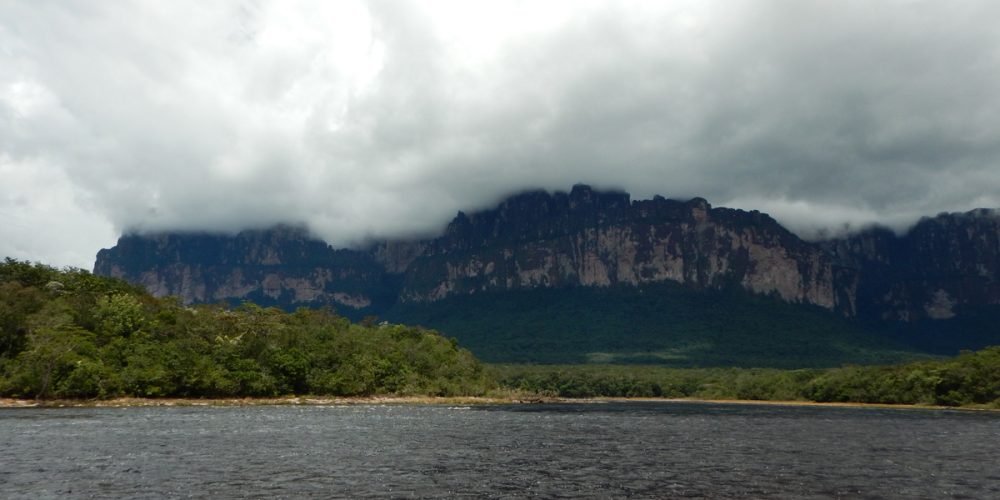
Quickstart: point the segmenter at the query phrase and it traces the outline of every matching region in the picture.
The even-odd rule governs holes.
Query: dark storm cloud
[[[87,266],[94,252],[122,230],[198,229],[227,230],[301,221],[334,244],[349,244],[366,238],[434,232],[458,210],[488,206],[504,195],[525,188],[567,189],[575,182],[627,189],[635,196],[707,197],[713,204],[760,209],[803,233],[880,222],[903,228],[921,215],[1000,204],[1000,34],[992,27],[1000,9],[994,2],[429,2],[376,1],[363,3],[291,2],[167,3],[9,2],[0,7],[0,155],[0,215],[6,220],[0,253]]]

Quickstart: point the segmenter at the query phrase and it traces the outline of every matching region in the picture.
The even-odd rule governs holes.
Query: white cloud
[[[77,188],[71,183],[62,170],[42,162],[27,161],[18,162],[0,154],[0,217],[3,222],[2,238],[0,238],[0,256],[37,261],[40,253],[45,255],[45,263],[58,266],[70,266],[88,269],[93,265],[93,249],[112,241],[116,235],[103,214],[95,213],[86,201],[77,197]]]
[[[366,238],[425,233],[440,229],[457,210],[488,206],[504,195],[523,188],[567,189],[576,181],[629,190],[636,196],[704,196],[715,204],[768,211],[800,232],[876,221],[902,227],[920,215],[1000,203],[1000,105],[994,90],[1000,87],[999,32],[993,27],[1000,5],[992,2],[704,2],[516,1],[508,2],[301,1],[189,2],[4,2],[0,9],[0,154],[4,158],[3,219],[0,253],[87,267],[98,246],[109,246],[117,231],[177,229],[234,230],[282,222],[305,223],[334,244],[349,244]],[[55,224],[58,214],[89,237],[47,239],[29,235],[24,227]]]

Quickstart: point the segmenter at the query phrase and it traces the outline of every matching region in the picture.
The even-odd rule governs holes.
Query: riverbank
[[[218,407],[235,406],[276,406],[299,405],[308,406],[341,405],[446,405],[451,406],[554,403],[563,404],[599,404],[621,402],[684,403],[727,404],[775,406],[893,409],[954,410],[1000,412],[1000,409],[977,406],[903,405],[899,404],[820,402],[788,400],[784,401],[678,398],[572,398],[538,397],[525,398],[495,397],[376,396],[354,397],[334,397],[288,396],[269,398],[136,398],[128,397],[103,400],[75,400],[71,399],[35,400],[0,398],[0,408],[77,408],[170,407],[212,406]]]
[[[454,405],[515,404],[524,403],[547,402],[551,399],[521,399],[497,397],[445,397],[423,396],[373,396],[349,397],[294,396],[267,398],[144,398],[126,397],[101,400],[80,400],[68,399],[36,400],[0,398],[0,408],[35,407],[51,408],[70,407],[148,407],[171,406],[252,406],[302,405],[366,405],[391,404]]]

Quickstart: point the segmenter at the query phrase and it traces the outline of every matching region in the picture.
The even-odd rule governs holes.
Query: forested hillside
[[[360,395],[383,394],[416,395],[476,395],[488,389],[482,365],[471,354],[433,331],[399,325],[352,323],[328,310],[300,309],[291,313],[247,303],[234,309],[211,305],[185,307],[173,298],[155,298],[139,288],[119,280],[99,277],[82,270],[61,270],[9,259],[0,264],[0,395],[42,398],[104,398],[124,395],[150,397],[179,396],[183,397],[264,396],[287,394]]]

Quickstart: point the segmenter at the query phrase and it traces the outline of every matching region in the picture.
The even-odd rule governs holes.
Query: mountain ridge
[[[580,184],[568,192],[527,191],[507,198],[491,209],[458,214],[438,236],[419,240],[383,240],[359,249],[337,249],[310,235],[304,227],[284,226],[229,235],[199,233],[124,234],[115,247],[99,251],[93,272],[143,285],[155,295],[179,295],[184,302],[248,300],[285,307],[330,305],[354,314],[381,314],[397,304],[432,303],[449,297],[542,288],[630,286],[674,282],[693,290],[738,289],[796,304],[816,306],[848,318],[907,323],[955,318],[968,309],[1000,306],[1000,217],[990,208],[923,218],[908,233],[897,235],[883,228],[871,228],[847,236],[815,242],[802,239],[763,212],[711,206],[703,197],[682,201],[658,197],[635,201],[624,191],[599,191]]]

